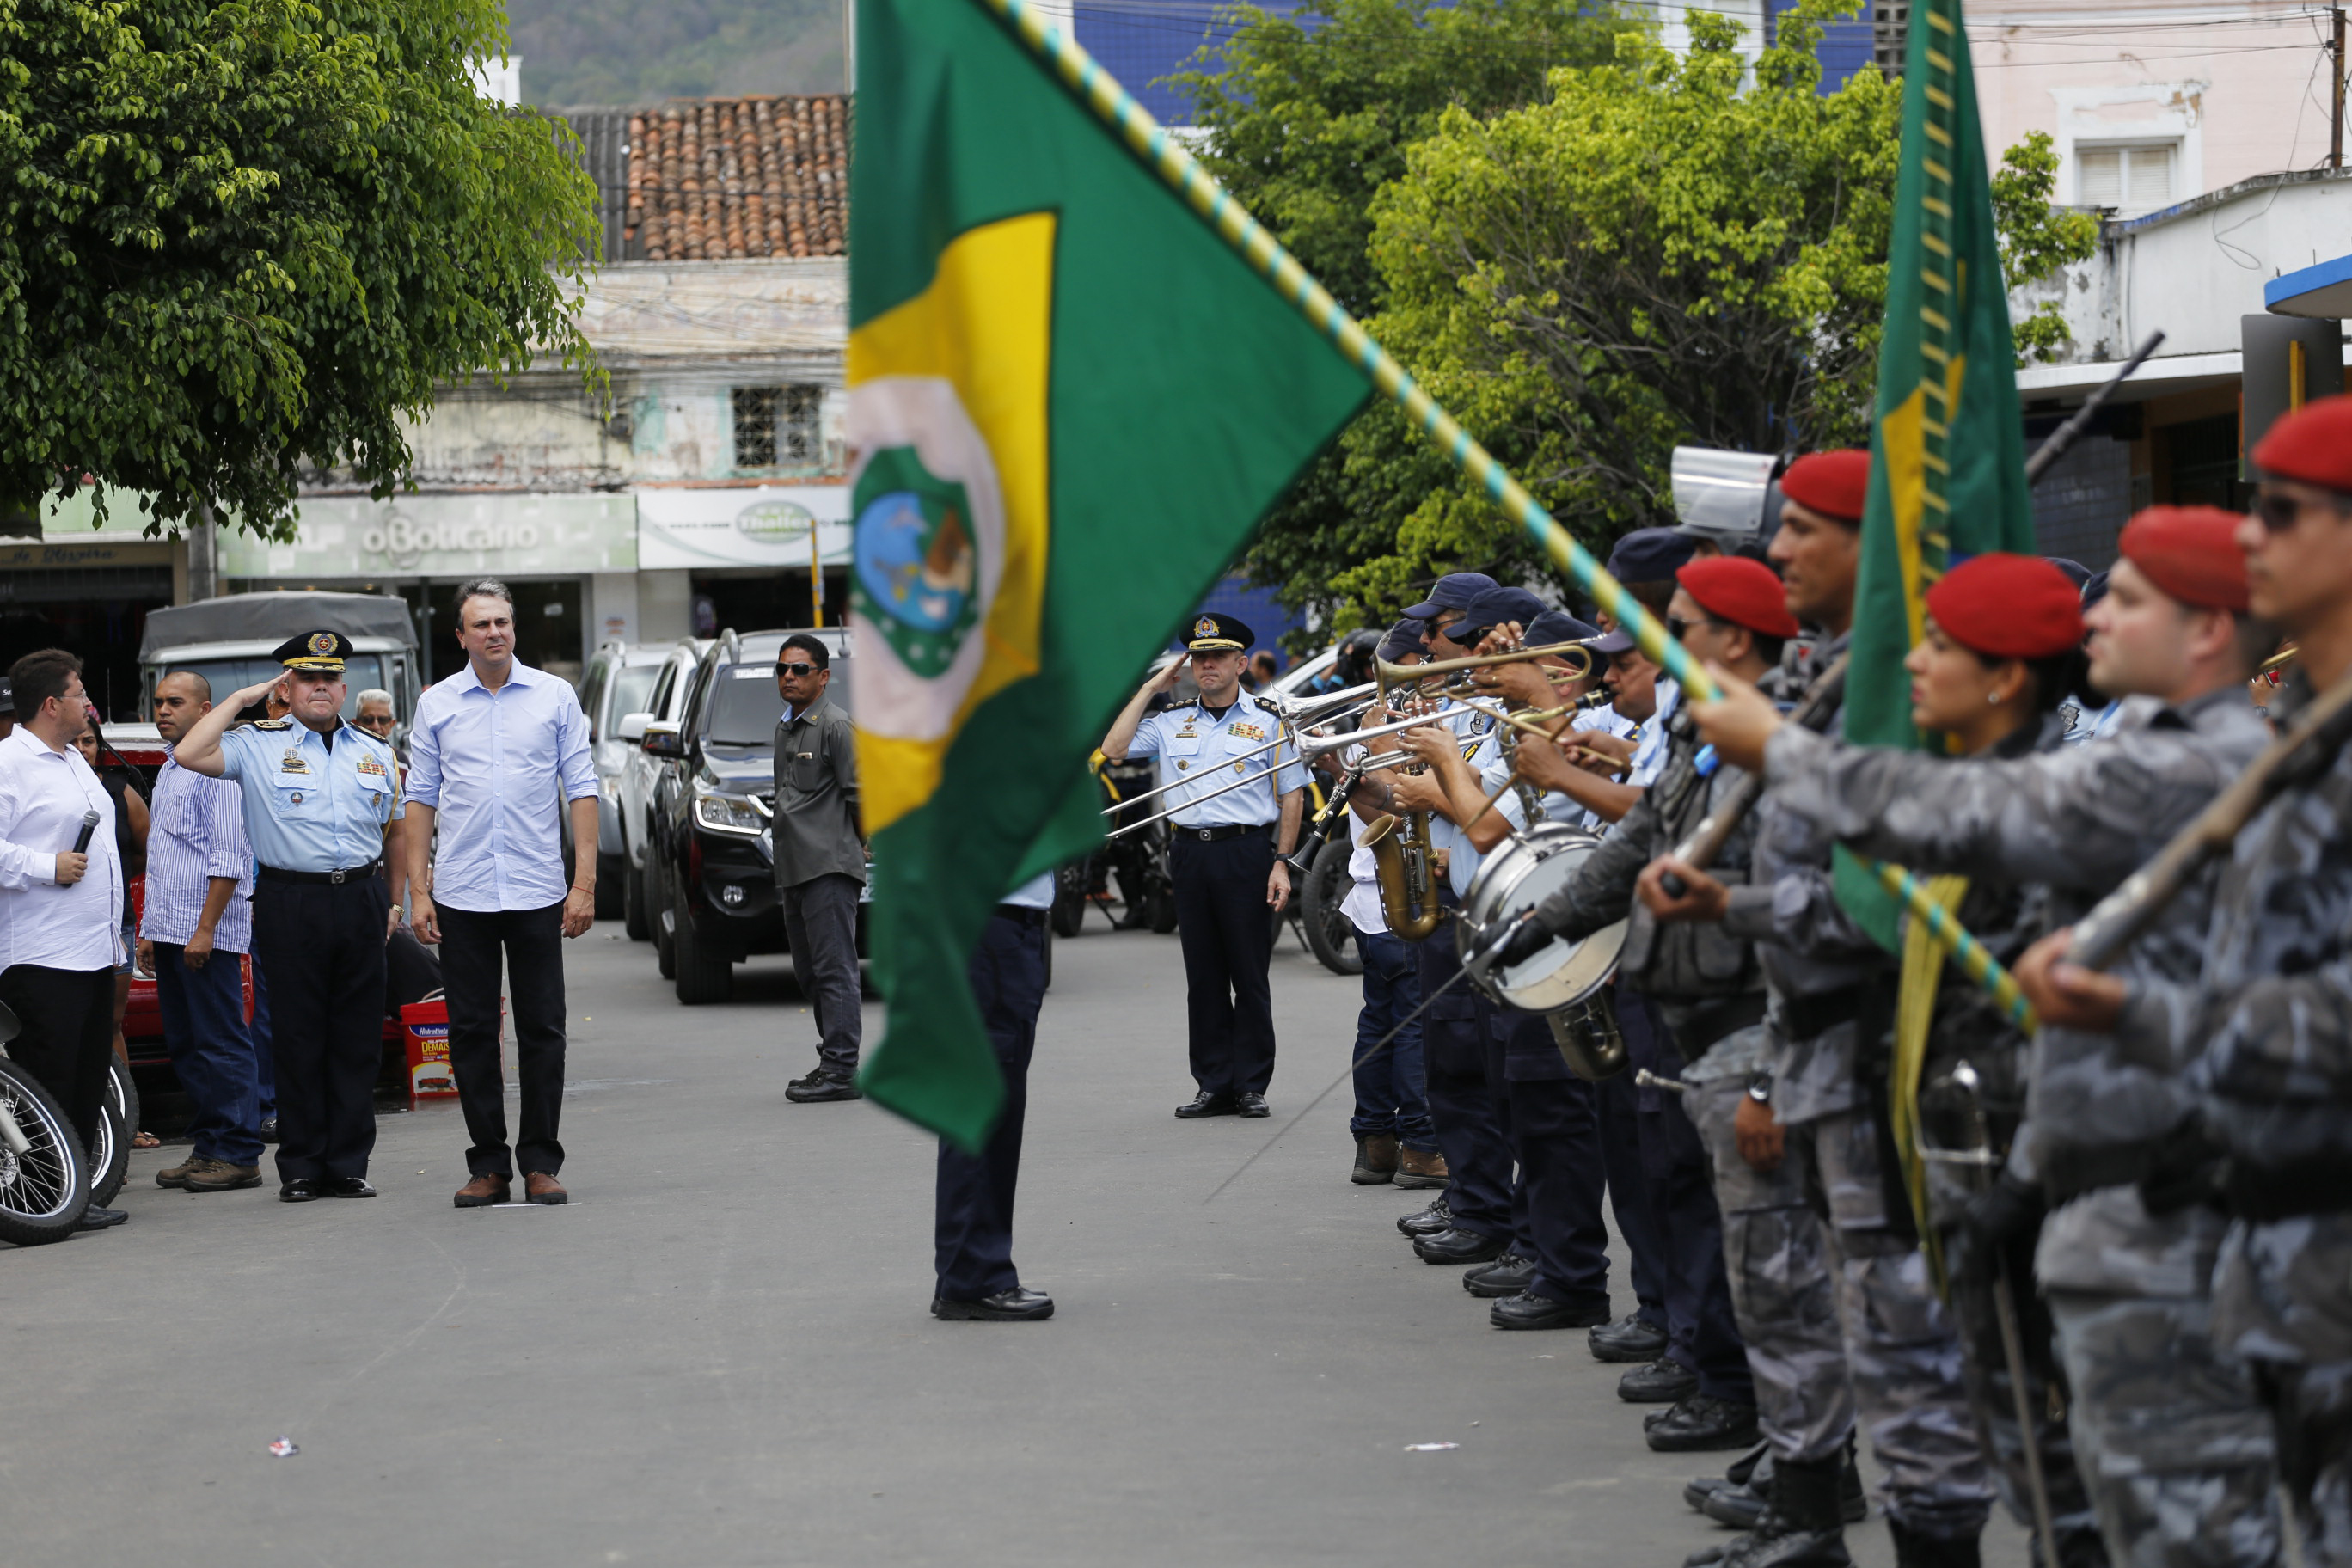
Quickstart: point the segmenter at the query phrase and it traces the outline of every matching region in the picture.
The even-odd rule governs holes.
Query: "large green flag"
[[[967,963],[993,904],[1024,879],[1092,845],[1101,833],[1087,759],[1153,654],[1243,546],[1256,522],[1369,395],[1361,374],[1070,94],[995,16],[971,0],[860,0],[851,219],[848,440],[854,448],[856,710],[863,810],[875,857],[870,938],[889,1024],[860,1081],[876,1100],[969,1148],[982,1142],[1002,1104],[1003,1086],[967,981]]]
[[[2035,551],[2007,303],[1961,0],[1918,0],[1910,11],[1899,172],[1872,444],[1873,463],[1856,594],[1843,734],[1856,743],[1918,747],[1902,659],[1923,635],[1923,594],[1948,568],[1980,552]],[[1890,951],[1895,947],[1896,905],[1871,873],[1841,851],[1837,884],[1840,900]]]

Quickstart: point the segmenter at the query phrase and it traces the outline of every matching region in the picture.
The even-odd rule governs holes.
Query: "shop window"
[[[735,388],[731,394],[736,468],[814,468],[822,464],[824,453],[821,417],[824,389],[816,384]]]
[[[2131,211],[2147,211],[2168,205],[2174,198],[2177,142],[2168,142],[2085,146],[2078,143],[2074,150],[2078,205]]]

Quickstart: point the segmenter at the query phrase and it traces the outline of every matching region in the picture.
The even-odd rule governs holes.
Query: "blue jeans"
[[[1395,1135],[1403,1146],[1421,1152],[1434,1152],[1437,1145],[1426,1094],[1422,1025],[1418,1019],[1400,1031],[1385,1048],[1365,1060],[1364,1057],[1402,1019],[1413,1014],[1422,1001],[1417,956],[1407,943],[1387,931],[1366,931],[1359,928],[1355,935],[1363,962],[1362,992],[1353,1074],[1356,1106],[1349,1128],[1355,1136]]]
[[[268,990],[261,964],[256,957],[251,962],[254,999],[253,1016],[250,1026],[257,1059],[260,1118],[266,1121],[276,1115],[276,1083]]]
[[[244,1019],[239,955],[216,949],[201,969],[186,966],[181,943],[152,942],[165,1045],[177,1079],[193,1102],[195,1113],[190,1128],[195,1155],[241,1166],[257,1165],[262,1150],[256,1050]]]

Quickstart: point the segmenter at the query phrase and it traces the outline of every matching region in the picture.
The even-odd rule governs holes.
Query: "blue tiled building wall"
[[[1834,92],[1859,69],[1873,67],[1874,49],[1874,31],[1865,4],[1860,16],[1828,25],[1817,55],[1823,68],[1820,89],[1824,93]],[[1776,18],[1794,8],[1796,0],[1770,0],[1772,16]]]
[[[1073,14],[1078,42],[1161,122],[1181,126],[1192,122],[1190,100],[1171,86],[1153,84],[1184,68],[1203,45],[1225,41],[1235,30],[1224,18],[1220,0],[1112,0],[1089,5],[1088,0],[1074,0]],[[1296,8],[1293,0],[1256,0],[1266,10],[1285,14]]]

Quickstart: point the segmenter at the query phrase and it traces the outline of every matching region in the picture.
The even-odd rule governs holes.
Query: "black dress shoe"
[[[1238,1094],[1235,1108],[1235,1114],[1246,1118],[1265,1118],[1271,1113],[1264,1094],[1246,1091]]]
[[[1532,1283],[1536,1270],[1535,1261],[1507,1251],[1491,1263],[1468,1269],[1463,1277],[1464,1289],[1474,1297],[1496,1299],[1517,1295],[1527,1290]]]
[[[1054,1303],[1049,1294],[1017,1287],[977,1300],[953,1300],[935,1297],[930,1307],[932,1315],[943,1321],[1022,1321],[1048,1320],[1054,1313]]]
[[[851,1079],[832,1075],[820,1070],[787,1084],[784,1093],[787,1100],[796,1103],[814,1103],[862,1100],[862,1094]]]
[[[314,1201],[321,1195],[319,1182],[311,1178],[295,1178],[281,1184],[280,1199],[283,1203],[304,1203]]]
[[[1675,1404],[1697,1392],[1696,1374],[1672,1359],[1663,1358],[1633,1369],[1622,1376],[1617,1386],[1618,1397],[1628,1403],[1654,1404]]]
[[[1410,1238],[1433,1235],[1452,1228],[1452,1214],[1444,1199],[1441,1196],[1421,1210],[1399,1218],[1396,1223],[1399,1231]]]
[[[1202,1090],[1191,1100],[1176,1108],[1173,1114],[1179,1119],[1193,1119],[1236,1114],[1239,1109],[1234,1096],[1217,1095]]]
[[[1559,1302],[1527,1291],[1522,1293],[1495,1300],[1490,1308],[1490,1323],[1499,1330],[1539,1330],[1588,1328],[1607,1319],[1607,1302],[1580,1304]]]
[[[1414,1251],[1424,1262],[1433,1265],[1460,1265],[1489,1261],[1499,1258],[1507,1246],[1503,1239],[1486,1237],[1475,1232],[1449,1228],[1441,1232],[1418,1237],[1413,1242]]]
[[[124,1224],[130,1216],[126,1211],[91,1205],[86,1207],[76,1225],[77,1230],[94,1231],[109,1228]]]
[[[264,1143],[276,1143],[279,1142],[278,1117],[272,1115],[261,1121],[258,1130],[258,1137]]]
[[[1636,1363],[1655,1361],[1664,1354],[1668,1342],[1665,1331],[1635,1315],[1618,1320],[1593,1329],[1587,1339],[1591,1352],[1596,1361],[1612,1363]]]
[[[362,1178],[355,1177],[328,1177],[318,1179],[317,1189],[320,1195],[335,1198],[371,1198],[377,1195],[377,1190]]]
[[[1744,1448],[1758,1441],[1757,1409],[1753,1404],[1739,1404],[1696,1394],[1674,1406],[1654,1424],[1646,1423],[1645,1440],[1654,1450],[1664,1452]]]

